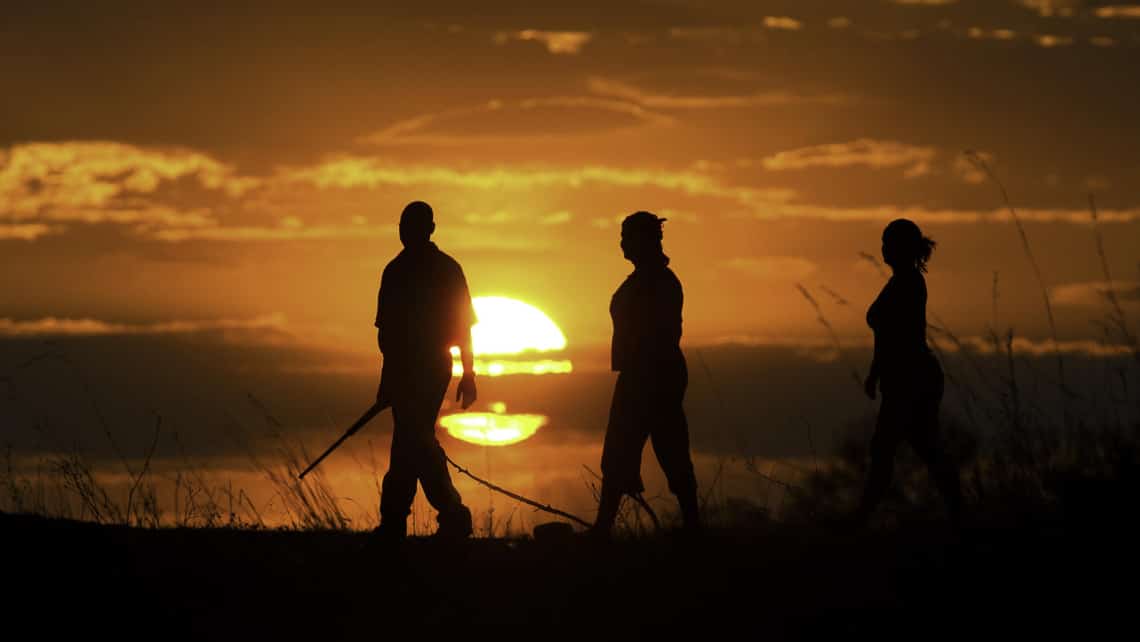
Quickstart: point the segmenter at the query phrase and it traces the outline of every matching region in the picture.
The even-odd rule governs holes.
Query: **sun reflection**
[[[440,419],[440,423],[452,437],[474,444],[490,446],[505,446],[520,442],[534,435],[538,429],[547,423],[547,418],[543,415],[531,414],[506,414],[506,405],[501,402],[491,404],[492,412],[469,412],[446,415]]]
[[[527,374],[539,375],[548,374],[566,374],[574,371],[570,360],[489,360],[475,359],[474,364],[475,374],[495,377],[504,375]],[[463,374],[462,364],[456,359],[453,363],[453,375],[458,376]]]

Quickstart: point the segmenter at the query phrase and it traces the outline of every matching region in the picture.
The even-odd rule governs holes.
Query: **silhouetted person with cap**
[[[381,521],[376,533],[387,539],[403,539],[418,480],[431,504],[438,512],[438,537],[463,538],[472,533],[472,515],[452,483],[443,450],[435,436],[435,422],[452,375],[451,346],[460,348],[463,374],[457,389],[457,400],[467,409],[476,397],[470,329],[476,320],[467,284],[460,265],[429,240],[435,228],[431,206],[417,200],[407,205],[400,216],[399,233],[404,248],[384,269],[379,290],[376,320],[378,344],[384,358],[378,401],[391,404],[394,423],[389,468],[382,481],[380,508]]]
[[[927,290],[923,274],[936,243],[923,235],[916,223],[898,218],[887,225],[882,236],[882,257],[894,273],[867,312],[867,322],[874,332],[874,351],[870,371],[865,383],[865,392],[872,400],[880,390],[882,399],[871,445],[871,463],[862,500],[853,518],[855,525],[863,525],[891,486],[896,448],[904,441],[908,442],[926,465],[945,502],[951,520],[955,525],[959,523],[962,499],[957,468],[939,445],[939,407],[944,391],[944,373],[926,341],[926,314]]]
[[[640,211],[627,217],[622,223],[621,246],[625,258],[633,263],[634,269],[613,295],[610,308],[613,325],[611,368],[618,373],[604,443],[601,466],[603,479],[598,513],[591,534],[604,537],[610,534],[623,494],[637,495],[645,489],[639,472],[641,456],[647,439],[652,439],[653,447],[671,490],[678,498],[686,531],[698,531],[700,527],[696,480],[690,455],[688,429],[683,403],[687,382],[687,365],[679,344],[682,332],[682,287],[662,249],[662,224],[666,220],[648,212]]]

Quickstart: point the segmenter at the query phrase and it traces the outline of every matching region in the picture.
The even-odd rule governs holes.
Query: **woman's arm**
[[[885,317],[891,314],[891,293],[893,278],[886,284],[868,311],[867,318],[868,325],[873,329],[873,353],[868,375],[864,383],[865,394],[872,399],[876,399],[876,391],[884,358],[883,353],[884,349],[883,342],[880,338],[880,332],[885,324]]]

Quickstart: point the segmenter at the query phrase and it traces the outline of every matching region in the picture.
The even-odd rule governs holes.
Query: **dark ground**
[[[972,530],[953,538],[938,523],[848,535],[800,526],[713,532],[696,545],[666,536],[599,546],[576,540],[558,543],[476,539],[456,547],[414,538],[393,554],[371,545],[369,535],[356,533],[181,529],[147,530],[0,514],[7,596],[2,603],[4,630],[34,632],[39,639],[192,639],[293,640],[392,639],[562,639],[717,638],[786,639],[1134,639],[1138,628],[1136,530],[1112,522],[1078,528],[1059,523]]]

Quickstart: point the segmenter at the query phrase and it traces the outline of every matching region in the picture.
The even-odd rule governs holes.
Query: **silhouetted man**
[[[452,375],[451,346],[460,348],[463,371],[456,397],[466,409],[476,398],[470,328],[476,322],[470,295],[461,266],[429,240],[435,229],[432,207],[422,201],[409,203],[401,214],[399,232],[404,248],[384,269],[379,290],[376,320],[378,345],[385,359],[377,399],[392,406],[394,425],[389,468],[383,479],[380,505],[381,523],[376,533],[388,539],[402,539],[406,534],[406,523],[419,481],[429,502],[438,512],[438,537],[466,538],[472,532],[472,516],[452,483],[443,450],[434,434],[437,416]]]

